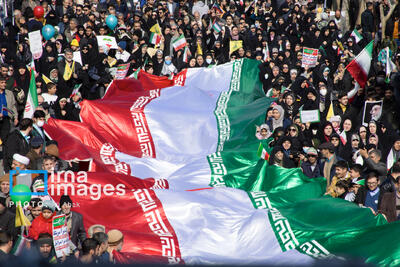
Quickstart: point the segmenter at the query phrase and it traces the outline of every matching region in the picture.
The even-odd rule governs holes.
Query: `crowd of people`
[[[15,227],[16,206],[10,202],[9,171],[31,169],[51,172],[65,170],[78,171],[77,163],[60,160],[56,141],[48,140],[42,127],[50,117],[65,120],[79,121],[80,103],[81,99],[99,99],[104,95],[105,89],[115,77],[117,66],[129,63],[128,77],[139,69],[150,74],[165,76],[172,76],[185,68],[204,67],[210,68],[239,58],[250,58],[259,61],[259,78],[265,94],[275,100],[266,110],[265,123],[257,127],[255,136],[270,147],[269,163],[287,168],[300,167],[309,178],[325,177],[327,181],[326,194],[346,200],[370,209],[375,214],[383,214],[389,222],[399,219],[400,209],[400,73],[395,70],[400,68],[399,29],[400,7],[392,8],[390,0],[329,0],[321,1],[293,0],[233,1],[221,0],[209,2],[201,0],[42,0],[18,0],[5,2],[0,31],[0,137],[3,157],[4,175],[0,180],[0,260],[11,259],[10,253],[22,232],[30,241],[28,247],[35,248],[44,260],[50,262],[80,261],[85,262],[110,262],[123,245],[123,234],[117,229],[107,231],[103,225],[93,225],[86,236],[82,215],[70,210],[73,202],[69,196],[63,196],[57,205],[50,199],[32,199],[27,209],[28,217],[32,224],[29,230]],[[51,221],[56,214],[66,214],[72,254],[61,258],[55,258],[52,238]],[[346,66],[373,40],[372,62],[365,86],[359,88]],[[57,30],[53,37],[42,42],[43,54],[35,59],[30,50],[29,33],[42,29],[44,25],[52,25]],[[23,118],[31,83],[31,72],[34,73],[38,104],[32,118]],[[24,184],[30,187],[32,192],[44,191],[42,176],[16,175],[12,184]],[[302,60],[304,47],[318,49],[318,59],[315,66],[304,65]],[[116,49],[98,43],[96,36],[114,36],[117,44]],[[301,111],[316,111],[320,114],[317,122],[302,122]],[[117,17],[117,26],[113,28],[105,22],[110,15]],[[40,5],[44,11],[43,17],[35,17],[34,9]],[[186,46],[177,48],[175,43],[184,36]],[[365,102],[380,103],[366,112]],[[388,73],[389,57],[396,67]],[[382,56],[382,49],[390,47],[388,56]],[[74,56],[79,52],[80,61]],[[160,37],[154,41],[154,33]]]

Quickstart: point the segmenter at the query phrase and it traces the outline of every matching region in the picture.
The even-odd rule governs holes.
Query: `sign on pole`
[[[300,113],[300,119],[302,123],[306,123],[308,122],[312,123],[316,122],[320,122],[320,114],[318,109],[316,110],[302,110]]]
[[[30,32],[28,34],[29,42],[30,46],[30,50],[33,56],[33,58],[34,60],[38,59],[42,56],[43,50],[42,41],[42,37],[39,29],[38,31]]]
[[[125,78],[129,69],[130,63],[126,63],[128,64],[121,64],[117,66],[117,68],[115,78],[116,80],[123,79]]]
[[[308,66],[309,67],[315,67],[318,60],[318,49],[308,48],[304,47],[303,49],[302,62],[302,67]]]
[[[54,247],[56,254],[57,257],[60,258],[64,255],[68,256],[70,253],[69,238],[67,226],[65,222],[66,220],[66,216],[64,215],[53,216],[52,228],[53,226],[53,239]]]

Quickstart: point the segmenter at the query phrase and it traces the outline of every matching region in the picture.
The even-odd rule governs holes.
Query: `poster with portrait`
[[[383,101],[381,100],[379,101],[366,101],[364,105],[363,116],[363,125],[366,126],[367,126],[370,121],[373,120],[377,121],[381,118],[383,105]]]

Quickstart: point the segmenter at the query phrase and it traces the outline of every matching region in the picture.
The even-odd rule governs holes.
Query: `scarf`
[[[66,60],[65,65],[65,69],[63,77],[65,81],[71,80],[70,79],[72,75],[75,70],[74,67],[75,69],[75,61],[72,62],[72,66],[71,68],[67,61]]]
[[[344,114],[346,112],[347,106],[344,105],[340,103],[339,105],[343,112]]]
[[[330,186],[331,180],[330,174],[332,166],[334,165],[335,157],[333,155],[331,159],[327,159],[325,162],[323,170],[324,177],[327,179],[327,189]]]
[[[279,127],[283,127],[284,114],[284,110],[280,105],[276,105],[273,109],[275,109],[279,111],[280,115],[281,116],[277,119],[273,118],[272,121],[273,130],[274,130]]]
[[[343,145],[346,145],[347,141],[347,135],[345,131],[343,130],[340,134],[340,139]]]
[[[237,40],[235,41],[239,40],[239,35],[233,36],[235,35],[231,35],[232,40]]]

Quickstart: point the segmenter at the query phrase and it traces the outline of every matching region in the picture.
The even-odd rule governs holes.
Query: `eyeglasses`
[[[294,128],[290,129],[290,131],[296,132],[296,129],[292,129]]]
[[[368,182],[367,185],[374,185],[378,184],[378,182]]]
[[[311,157],[316,158],[318,156],[316,155],[308,155],[308,157]]]
[[[366,133],[366,131],[360,131],[360,133]]]
[[[359,140],[358,139],[355,139],[351,141],[355,141],[359,142]]]

